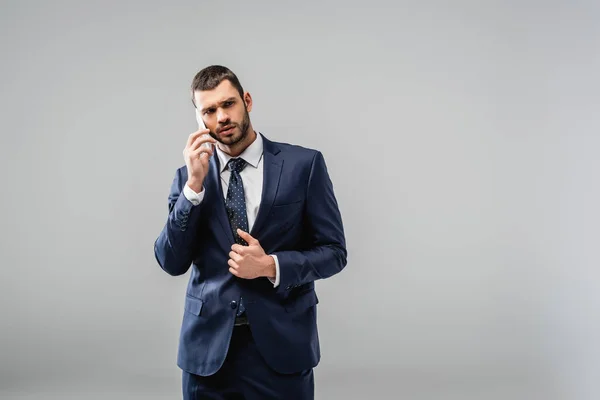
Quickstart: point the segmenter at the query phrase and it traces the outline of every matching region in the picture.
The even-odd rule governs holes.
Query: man
[[[192,100],[206,127],[190,135],[184,150],[185,166],[178,169],[170,190],[168,219],[154,246],[156,259],[163,270],[173,276],[182,275],[192,267],[185,300],[177,364],[183,371],[183,399],[312,399],[314,395],[313,369],[320,360],[314,281],[332,276],[345,268],[347,254],[341,217],[323,156],[320,152],[298,146],[271,141],[253,129],[249,116],[252,106],[252,96],[244,90],[235,74],[224,66],[210,66],[197,73],[192,82]]]

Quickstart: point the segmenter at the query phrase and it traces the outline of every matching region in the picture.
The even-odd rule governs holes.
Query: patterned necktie
[[[229,159],[228,167],[231,172],[229,182],[228,190],[225,202],[226,210],[236,244],[247,245],[247,242],[238,235],[237,230],[238,228],[248,233],[248,224],[244,190],[242,180],[240,173],[247,164],[246,161],[240,158]],[[243,314],[245,310],[241,298],[237,314],[239,316]]]

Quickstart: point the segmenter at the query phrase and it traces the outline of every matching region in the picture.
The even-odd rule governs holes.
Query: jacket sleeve
[[[339,272],[347,265],[347,253],[342,219],[323,155],[317,151],[312,162],[308,185],[306,205],[306,234],[313,246],[309,249],[300,251],[276,251],[272,253],[278,257],[280,272],[280,282],[277,291],[285,291],[309,282],[330,277]]]
[[[194,206],[182,193],[183,187],[187,179],[182,168],[177,171],[173,180],[168,198],[168,207],[169,213],[166,223],[154,244],[154,251],[156,259],[163,270],[169,274],[175,276],[185,274],[191,265],[193,257],[193,246],[196,242],[198,229],[196,228],[200,214],[201,206]]]

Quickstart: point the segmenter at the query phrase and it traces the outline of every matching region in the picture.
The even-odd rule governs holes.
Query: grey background
[[[149,2],[3,1],[0,14],[1,138],[0,397],[4,399],[180,398],[180,372],[174,364],[187,275],[175,279],[161,271],[153,256],[153,243],[167,217],[167,194],[176,168],[183,164],[182,151],[188,134],[197,129],[187,87],[196,71],[216,62],[232,68],[255,99],[251,117],[255,128],[272,139],[317,148],[324,153],[343,214],[349,250],[348,266],[341,274],[317,284],[322,361],[316,370],[317,399],[596,399],[600,396],[599,295],[600,190],[598,186],[600,106],[599,2],[472,1],[364,2],[338,0],[313,2]]]

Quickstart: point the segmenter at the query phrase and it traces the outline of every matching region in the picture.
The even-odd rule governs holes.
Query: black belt
[[[249,322],[246,314],[245,313],[240,316],[236,316],[234,325],[237,326],[249,325]]]

